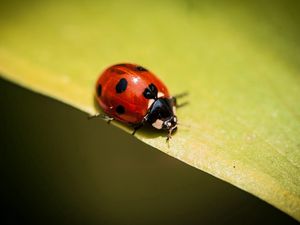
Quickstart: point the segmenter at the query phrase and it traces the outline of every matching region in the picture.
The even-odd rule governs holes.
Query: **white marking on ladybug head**
[[[157,119],[153,124],[152,122],[152,126],[156,128],[157,129],[162,129],[163,125],[163,121],[159,119]]]
[[[158,92],[157,97],[159,98],[164,96],[165,95],[161,92]]]
[[[154,99],[149,99],[148,104],[148,108],[146,109],[149,109],[153,103],[154,101]]]
[[[171,125],[171,122],[167,122],[167,127],[171,127],[172,123]]]
[[[173,120],[176,124],[177,120],[176,116],[174,116]]]

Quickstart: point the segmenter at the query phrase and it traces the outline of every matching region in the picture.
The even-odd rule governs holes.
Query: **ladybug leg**
[[[132,135],[135,135],[136,131],[141,128],[144,124],[144,121],[138,124],[133,127],[134,129],[132,133]]]
[[[171,99],[173,103],[173,105],[177,107],[178,108],[182,107],[188,104],[188,103],[187,101],[180,104],[178,104],[177,99],[184,97],[188,95],[188,92],[184,92],[182,93],[181,93],[177,95],[171,97]]]
[[[143,127],[143,126],[147,120],[148,116],[148,114],[147,114],[140,123],[136,124],[133,125],[133,129],[134,129],[132,133],[132,135],[135,135],[136,131]]]
[[[186,102],[188,101],[181,103],[182,104],[178,104],[177,103],[176,108],[180,108],[185,106],[190,103]]]
[[[98,113],[97,113],[93,115],[89,115],[88,118],[88,119],[92,119],[100,116],[103,120],[105,120],[108,124],[113,120],[115,119],[104,114]]]
[[[166,139],[166,142],[169,143],[169,141],[172,137],[171,133],[169,132]]]
[[[88,119],[92,119],[100,116],[100,113],[95,113],[97,114],[89,115],[88,114]]]
[[[110,125],[110,122],[114,120],[114,118],[104,114],[101,114],[102,119],[106,121],[108,125],[109,123]]]
[[[188,92],[185,92],[178,94],[172,97],[178,99],[184,97],[188,95]]]
[[[177,97],[173,96],[171,99],[173,103],[174,106],[176,106],[176,108],[180,108],[188,104],[188,102],[187,101],[180,104],[177,103]]]
[[[172,134],[173,130],[177,129],[176,128],[172,128],[168,130],[168,134],[166,140],[166,141],[169,145],[169,141],[172,137]]]

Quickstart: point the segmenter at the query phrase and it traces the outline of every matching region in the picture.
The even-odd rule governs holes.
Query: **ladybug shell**
[[[167,87],[152,73],[146,69],[136,64],[117,64],[106,69],[99,78],[96,84],[97,101],[105,113],[110,116],[119,121],[134,124],[142,122],[150,107],[154,101],[154,99],[147,99],[143,94],[146,88],[151,84],[155,85],[158,91],[158,97],[170,98],[170,96]]]

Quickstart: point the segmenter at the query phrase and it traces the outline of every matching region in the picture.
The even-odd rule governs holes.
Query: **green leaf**
[[[137,133],[136,137],[162,151],[247,191],[270,203],[300,221],[300,81],[299,4],[291,2],[272,2],[272,7],[259,1],[227,3],[206,1],[179,1],[147,1],[126,2],[110,1],[73,2],[61,1],[34,1],[15,4],[11,2],[1,6],[0,23],[1,32],[0,45],[0,71],[3,77],[40,93],[48,95],[89,113],[95,113],[96,109],[93,100],[94,83],[101,71],[112,64],[122,62],[131,62],[138,63],[150,69],[166,83],[173,94],[189,91],[189,105],[179,110],[177,114],[181,124],[179,129],[172,139],[168,149],[164,134],[142,130]],[[125,126],[116,124],[127,130]]]

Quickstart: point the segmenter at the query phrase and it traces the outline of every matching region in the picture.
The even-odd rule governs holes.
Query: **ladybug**
[[[106,115],[108,122],[115,119],[115,120],[132,125],[134,129],[133,134],[145,124],[148,124],[159,130],[164,130],[168,131],[167,142],[171,137],[172,132],[177,129],[176,105],[176,97],[172,97],[164,83],[151,72],[142,66],[134,64],[125,63],[123,64],[117,64],[108,68],[101,74],[96,83],[96,98],[98,103]]]

